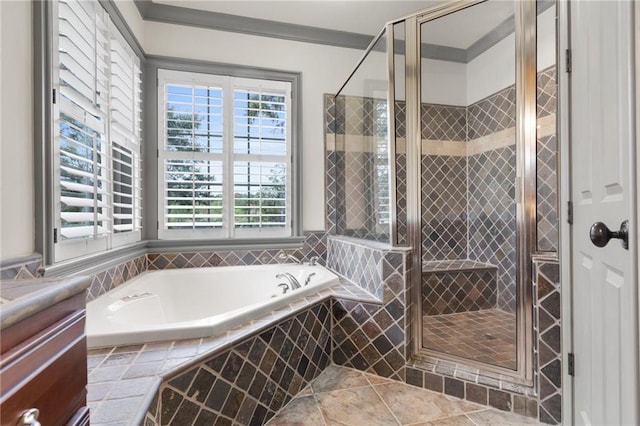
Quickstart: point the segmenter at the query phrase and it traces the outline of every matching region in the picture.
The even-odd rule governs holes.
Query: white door
[[[571,196],[573,201],[574,221],[571,230],[571,246],[573,309],[573,348],[575,356],[575,374],[573,386],[574,404],[573,417],[576,424],[609,425],[640,425],[638,382],[638,326],[637,239],[631,238],[628,250],[623,248],[619,239],[613,239],[603,248],[596,247],[589,238],[590,226],[596,222],[603,222],[612,231],[617,231],[624,220],[629,220],[633,233],[637,224],[634,216],[636,200],[634,144],[634,118],[633,1],[572,1],[570,6],[572,71],[570,75],[571,135]]]

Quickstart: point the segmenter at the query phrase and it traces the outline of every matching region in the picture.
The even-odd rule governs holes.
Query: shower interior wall
[[[422,257],[424,273],[463,269],[473,275],[478,270],[492,270],[495,276],[492,284],[469,297],[472,288],[467,288],[456,298],[459,288],[428,287],[425,304],[440,304],[440,314],[478,309],[492,305],[508,312],[516,312],[515,276],[516,207],[515,202],[515,87],[511,85],[466,107],[426,103],[421,107],[423,152],[421,185],[422,197]],[[555,88],[555,65],[538,72],[537,222],[538,252],[556,252],[558,239],[556,195]],[[345,191],[345,181],[359,175],[358,182],[366,182],[367,177],[353,172],[355,155],[374,162],[375,152],[351,152],[347,143],[334,145],[328,147],[328,174],[332,176],[335,198],[328,197],[330,206],[335,203],[334,217],[337,234],[361,237],[376,240],[376,236],[350,230],[345,224],[345,202],[334,201],[357,197],[363,200],[372,199],[372,195],[365,191]],[[371,135],[375,119],[373,108],[380,100],[350,97],[337,100],[357,109],[337,108],[335,118],[331,112],[334,108],[332,96],[325,98],[328,140],[346,140]],[[406,175],[405,132],[406,106],[403,101],[396,101],[396,158],[397,238],[400,245],[406,243]],[[358,172],[365,173],[372,168],[361,167]],[[375,222],[376,217],[370,217],[369,222]]]

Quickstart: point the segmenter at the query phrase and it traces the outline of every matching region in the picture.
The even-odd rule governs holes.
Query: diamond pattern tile
[[[555,65],[550,67],[537,73],[537,117],[540,118],[554,114],[556,114],[557,108],[557,98],[556,94],[557,90],[556,81],[556,69]]]
[[[501,311],[497,309],[484,310],[456,313],[448,315],[425,315],[423,321],[423,339],[427,348],[433,350],[510,369],[516,369],[516,319],[514,314]]]
[[[422,138],[430,140],[459,141],[466,141],[467,137],[466,118],[467,108],[455,106],[428,104],[423,104],[421,112],[422,132]]]
[[[423,315],[439,315],[491,309],[497,307],[497,271],[496,267],[488,268],[485,265],[484,269],[470,268],[447,271],[433,272],[422,271],[422,309]]]
[[[164,380],[159,390],[160,398],[159,424],[193,425],[216,424],[236,424],[245,425],[264,424],[329,365],[331,354],[331,319],[330,302],[326,301],[316,305],[270,328],[256,336],[246,339],[226,350],[215,354],[189,370]]]
[[[40,278],[44,272],[42,260],[42,256],[37,254],[35,255],[16,259],[12,259],[0,262],[0,280],[19,280]]]
[[[406,186],[407,182],[406,175],[406,154],[396,154],[396,204],[397,226],[397,240],[399,245],[404,245],[407,241],[407,214],[406,191]]]
[[[542,422],[550,424],[561,424],[562,420],[561,406],[560,402],[562,393],[562,360],[560,339],[561,333],[560,313],[561,305],[559,272],[559,262],[535,261],[535,267],[534,280],[535,296],[537,300],[536,306],[537,326],[537,347],[539,394],[539,417]]]
[[[515,165],[515,150],[513,145],[469,157],[469,258],[478,261],[498,266],[498,307],[507,312],[515,312],[516,306],[515,281],[516,245]]]
[[[382,297],[383,282],[382,271],[382,264],[384,256],[383,252],[361,245],[357,245],[350,242],[330,237],[328,240],[328,249],[327,258],[329,262],[327,266],[375,296]]]
[[[515,86],[510,86],[490,96],[471,105],[467,109],[467,140],[472,140],[498,132],[515,126],[516,109],[515,100]]]
[[[118,265],[114,266],[96,274],[92,277],[90,285],[87,291],[87,301],[90,301],[120,285],[147,270],[147,257],[143,255]]]
[[[538,250],[546,252],[556,252],[558,248],[558,227],[557,194],[557,141],[555,135],[552,135],[544,137],[538,138],[537,145],[537,236]]]
[[[422,256],[424,261],[466,259],[468,250],[467,241],[467,157],[429,155],[422,158]]]
[[[396,101],[395,104],[396,116],[395,114],[396,136],[398,138],[406,138],[406,103],[403,101]]]

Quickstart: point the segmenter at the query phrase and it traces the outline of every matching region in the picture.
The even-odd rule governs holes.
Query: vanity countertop
[[[27,317],[32,315],[85,290],[90,284],[90,277],[74,277],[70,278],[47,278],[24,280],[16,280],[0,281],[0,331]]]

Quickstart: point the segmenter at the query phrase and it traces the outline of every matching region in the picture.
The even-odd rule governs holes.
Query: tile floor
[[[347,368],[333,365],[329,367],[267,423],[268,426],[324,426],[335,425],[358,426],[372,426],[409,425],[416,426],[439,425],[530,425],[539,424],[536,420],[496,410],[445,395]]]
[[[516,369],[516,319],[514,314],[497,309],[484,310],[442,315],[424,316],[423,323],[423,340],[427,348],[441,352],[506,368]]]

